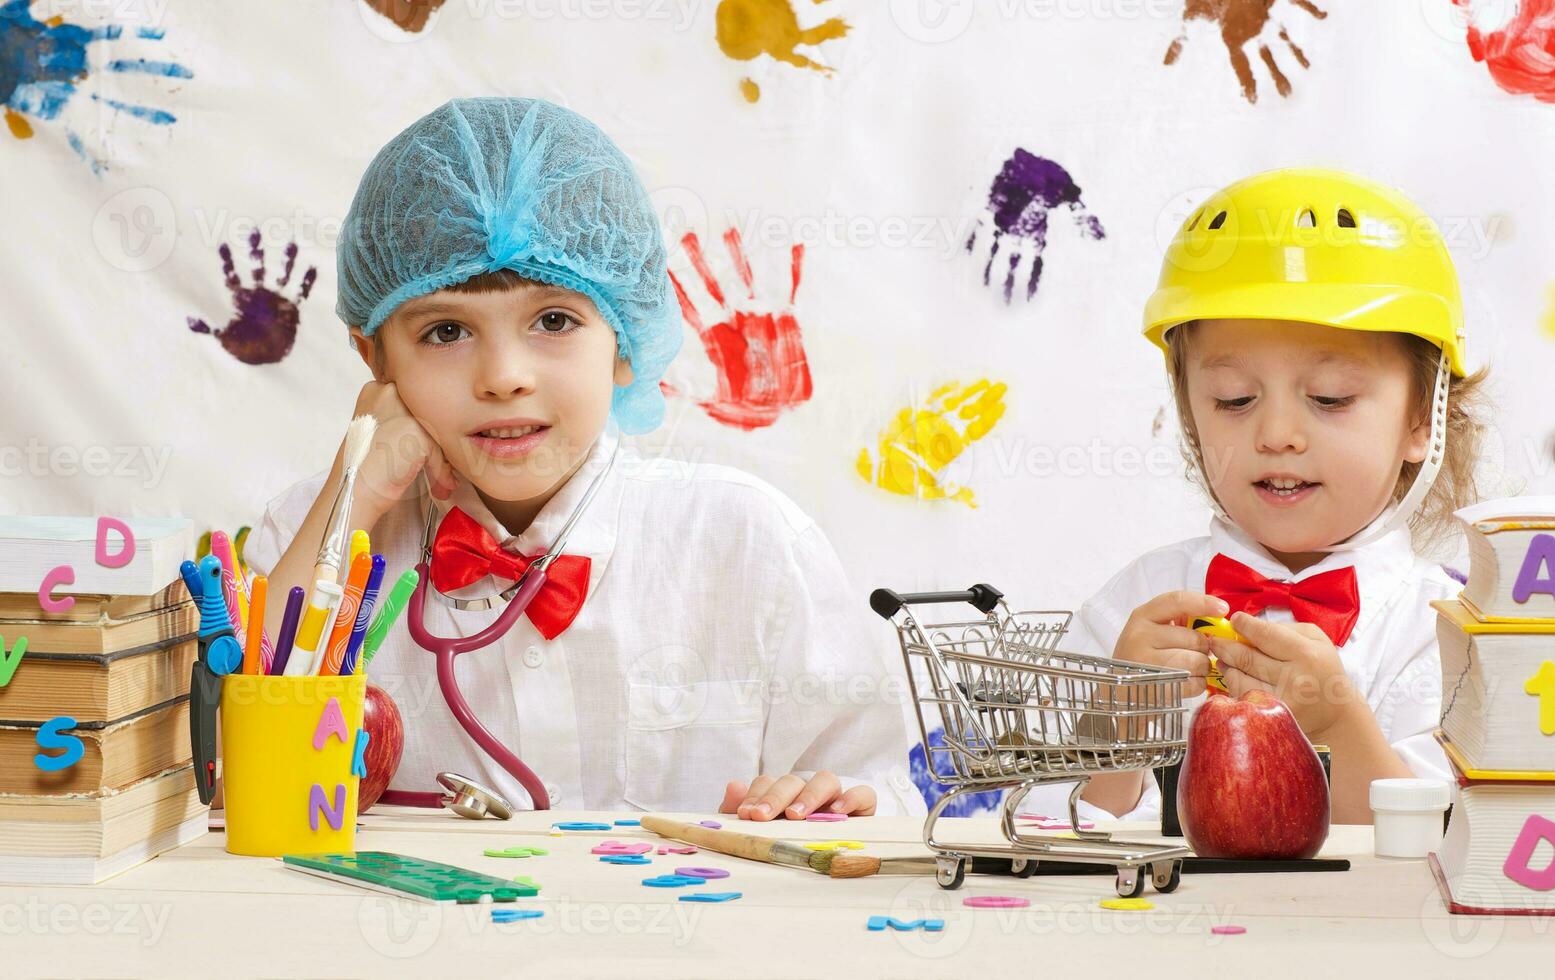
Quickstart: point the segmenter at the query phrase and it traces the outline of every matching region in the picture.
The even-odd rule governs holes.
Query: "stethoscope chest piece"
[[[488,814],[500,820],[508,820],[513,816],[514,810],[511,804],[497,792],[470,778],[453,772],[442,772],[437,775],[437,780],[451,795],[443,800],[444,807],[467,819],[480,820]]]

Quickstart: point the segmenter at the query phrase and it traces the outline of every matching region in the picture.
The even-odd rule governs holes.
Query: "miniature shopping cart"
[[[878,588],[870,597],[871,608],[897,628],[931,777],[953,788],[932,807],[924,826],[924,842],[937,856],[937,882],[946,889],[959,888],[972,857],[1009,858],[1014,875],[1028,877],[1042,860],[1115,865],[1118,895],[1134,898],[1143,892],[1146,867],[1157,891],[1172,892],[1179,883],[1185,847],[1112,840],[1110,833],[1082,829],[1075,804],[1092,774],[1165,767],[1180,761],[1185,747],[1182,691],[1187,672],[1064,652],[1056,648],[1071,619],[1070,612],[1040,611],[1011,613],[998,590],[981,583],[966,591],[906,594]],[[935,823],[951,803],[964,793],[1008,789],[1000,811],[1004,843],[947,843],[935,838]],[[1070,838],[1029,833],[1016,826],[1016,810],[1031,789],[1041,784],[1077,781],[1069,797]],[[919,622],[910,605],[969,602],[983,618],[936,624]],[[930,732],[943,728],[943,744],[934,744]]]

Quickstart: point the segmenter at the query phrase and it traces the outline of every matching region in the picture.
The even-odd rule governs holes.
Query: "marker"
[[[386,602],[368,629],[361,657],[361,666],[365,667],[373,658],[395,621],[406,606],[419,581],[419,577],[416,569],[407,569],[396,582]]]
[[[269,580],[264,575],[255,578],[252,604],[250,608],[250,623],[254,628],[249,629],[245,645],[242,673],[246,675],[256,675],[261,673],[261,640]]]
[[[383,555],[376,555],[371,558],[372,566],[358,611],[356,620],[349,638],[345,655],[338,672],[341,676],[348,676],[355,673],[361,649],[385,572],[386,560]]]
[[[357,556],[361,554],[371,554],[370,537],[368,532],[360,528],[352,532],[349,550],[348,568],[354,565]]]
[[[336,584],[324,579],[315,581],[313,596],[303,617],[297,633],[294,652],[286,665],[285,676],[307,676],[317,672],[318,655],[327,631],[327,626],[331,623],[343,597],[343,590]]]
[[[280,633],[274,656],[268,670],[269,676],[283,675],[293,649],[296,630],[300,620],[304,599],[304,589],[300,586],[293,586],[289,593],[285,609]]]
[[[246,614],[247,602],[246,595],[240,595],[235,573],[235,563],[230,540],[224,531],[217,531],[212,533],[211,544],[211,554],[219,559],[222,567],[222,591],[232,622],[234,633],[241,644],[246,634]]]
[[[329,676],[338,675],[343,662],[372,566],[372,557],[364,553],[357,556],[349,567],[349,571],[341,603],[333,618],[333,628],[329,631],[323,647],[318,674]]]

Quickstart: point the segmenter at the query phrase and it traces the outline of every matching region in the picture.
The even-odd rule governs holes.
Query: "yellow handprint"
[[[958,484],[946,471],[970,445],[985,437],[1004,415],[1006,385],[982,379],[966,386],[954,381],[936,388],[921,405],[902,408],[880,435],[876,449],[860,449],[855,467],[862,478],[885,491],[926,500],[952,499],[975,508],[972,489]]]

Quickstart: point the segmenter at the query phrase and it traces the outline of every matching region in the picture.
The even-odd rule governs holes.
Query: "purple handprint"
[[[265,274],[265,263],[261,232],[257,229],[248,236],[249,256],[254,262],[252,287],[243,286],[235,269],[231,248],[224,243],[219,249],[227,286],[232,296],[235,313],[225,328],[213,331],[203,319],[188,317],[188,326],[196,333],[213,334],[230,355],[247,364],[277,363],[288,354],[295,340],[299,321],[298,304],[308,297],[317,275],[316,268],[310,266],[301,279],[298,298],[293,300],[263,285]],[[277,289],[288,286],[298,254],[298,244],[290,241],[285,250],[285,267],[276,285]]]
[[[1007,303],[1011,301],[1018,267],[1027,249],[1033,254],[1026,289],[1026,299],[1030,300],[1036,293],[1042,271],[1050,211],[1060,206],[1066,206],[1083,234],[1094,241],[1105,237],[1100,221],[1088,212],[1080,198],[1081,189],[1061,165],[1017,147],[991,185],[987,208],[966,244],[966,252],[974,252],[979,232],[988,231],[991,239],[990,249],[983,275],[984,284],[990,283],[994,261],[999,256],[1002,238],[1007,234],[1016,240],[1008,252],[1008,267],[1002,292]]]

